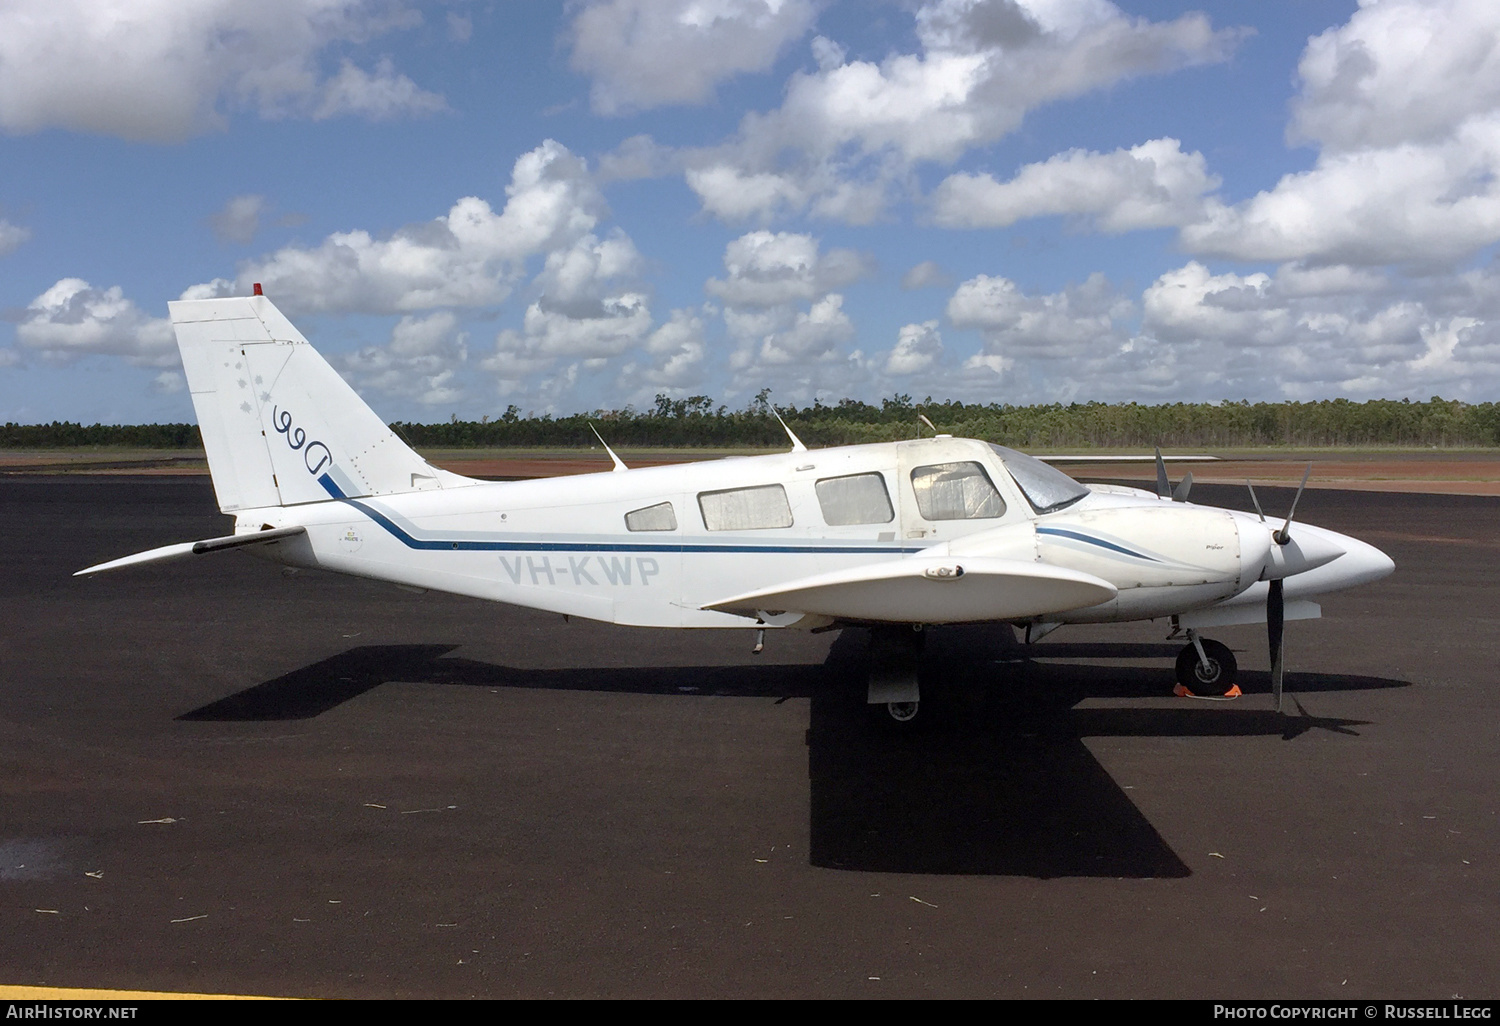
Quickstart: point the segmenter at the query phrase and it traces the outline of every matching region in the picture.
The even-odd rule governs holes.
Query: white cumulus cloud
[[[643,347],[648,358],[644,361],[631,361],[623,367],[616,383],[616,392],[630,397],[630,402],[639,403],[649,402],[656,393],[685,395],[694,387],[702,383],[707,345],[705,337],[705,323],[699,312],[691,309],[676,309],[647,339]]]
[[[934,219],[940,226],[961,228],[1002,227],[1026,218],[1055,215],[1087,219],[1093,227],[1108,233],[1192,223],[1204,214],[1204,196],[1217,188],[1221,180],[1208,173],[1202,153],[1183,153],[1178,139],[1164,138],[1108,153],[1072,150],[1024,167],[1009,182],[998,182],[989,174],[955,174],[942,181],[931,197]]]
[[[983,345],[963,362],[963,376],[944,378],[947,394],[1014,403],[1065,402],[1081,399],[1110,401],[1202,397],[1191,367],[1181,362],[1186,354],[1147,335],[1135,333],[1136,305],[1099,273],[1054,293],[1028,293],[1004,277],[979,275],[960,284],[949,301],[946,312],[954,328],[978,330]]]
[[[373,73],[364,71],[347,58],[341,61],[339,72],[320,85],[318,99],[309,116],[315,121],[349,114],[358,115],[373,121],[384,121],[406,116],[418,116],[447,110],[446,102],[441,96],[421,89],[409,78],[396,72],[391,60],[385,57],[378,61]]]
[[[1315,141],[1334,151],[1386,147],[1410,142],[1439,141],[1472,117],[1485,117],[1500,107],[1500,5],[1484,0],[1364,0],[1348,22],[1310,39],[1298,67],[1302,84],[1289,134],[1294,139]]]
[[[903,274],[900,284],[902,289],[908,291],[934,287],[946,287],[952,284],[952,276],[936,261],[928,260],[916,264]]]
[[[707,280],[704,290],[724,303],[723,318],[732,346],[729,363],[734,376],[732,390],[757,389],[770,384],[780,389],[778,395],[800,401],[838,391],[841,396],[868,374],[867,362],[859,351],[846,352],[840,347],[855,337],[855,325],[843,307],[844,297],[839,290],[871,272],[870,260],[855,251],[836,249],[822,254],[817,238],[799,233],[756,231],[741,236],[727,244],[724,257],[726,277]]]
[[[505,206],[498,214],[485,199],[470,196],[458,200],[446,214],[426,222],[406,226],[383,238],[362,229],[331,234],[315,247],[290,246],[242,265],[233,283],[222,281],[195,288],[187,298],[203,298],[218,294],[247,294],[256,281],[289,313],[312,311],[382,313],[400,313],[446,306],[480,306],[496,304],[507,298],[524,272],[525,259],[569,247],[592,231],[607,209],[583,162],[560,144],[550,140],[516,160]]]
[[[267,206],[265,196],[253,194],[234,196],[218,211],[209,217],[209,226],[220,241],[249,244],[260,230],[261,217]]]
[[[30,229],[12,224],[4,219],[0,219],[0,257],[6,256],[13,252],[30,239],[32,234]]]
[[[1432,267],[1462,261],[1500,237],[1500,7],[1485,0],[1383,0],[1363,3],[1347,22],[1310,40],[1298,69],[1302,80],[1289,136],[1321,147],[1315,165],[1238,204],[1210,203],[1206,218],[1181,230],[1182,246],[1197,254],[1247,260],[1366,265],[1401,264]]]
[[[1161,23],[1127,16],[1107,0],[934,0],[919,7],[915,15],[920,52],[892,54],[879,62],[849,59],[830,40],[814,40],[818,69],[793,74],[779,109],[745,116],[736,137],[721,146],[684,155],[690,182],[707,211],[730,221],[806,211],[818,216],[862,224],[878,218],[895,191],[908,187],[910,168],[924,162],[950,163],[974,147],[989,145],[1016,129],[1028,112],[1053,101],[1079,96],[1135,76],[1225,59],[1243,34],[1213,28],[1206,16],[1194,13]]]
[[[526,309],[521,334],[508,329],[502,332],[497,341],[498,348],[531,358],[569,357],[591,359],[618,356],[641,341],[653,324],[647,297],[642,293],[626,292],[604,297],[598,302],[594,311],[580,316],[535,302]]]
[[[50,359],[65,361],[91,354],[117,355],[139,365],[171,366],[179,362],[173,333],[168,319],[148,317],[116,286],[101,290],[78,278],[63,278],[29,303],[16,327],[16,338],[21,344]]]
[[[1233,207],[1212,203],[1205,221],[1182,228],[1183,247],[1199,254],[1260,261],[1300,261],[1357,264],[1440,263],[1460,260],[1500,238],[1500,115],[1469,121],[1445,141],[1324,154],[1312,170],[1283,177],[1275,187]]]
[[[937,321],[931,320],[920,323],[907,324],[900,329],[897,342],[887,357],[884,369],[886,374],[897,376],[908,376],[928,371],[943,355],[943,347]]]
[[[961,284],[950,299],[946,311],[955,327],[981,329],[988,351],[1008,357],[1023,355],[1062,360],[1085,354],[1115,334],[1115,322],[1131,313],[1131,304],[1120,296],[1102,274],[1094,273],[1082,284],[1055,293],[1029,296],[1008,278],[980,275]]]
[[[602,240],[591,234],[550,253],[530,287],[541,294],[525,310],[521,329],[506,328],[497,335],[495,352],[484,361],[483,367],[497,376],[502,394],[515,391],[536,374],[550,370],[560,361],[572,361],[590,371],[600,371],[609,361],[639,347],[653,327],[648,294],[639,286],[640,256],[628,237],[618,230]],[[564,368],[546,385],[553,402],[577,381],[577,375]]]
[[[593,78],[591,101],[596,113],[614,114],[671,104],[701,104],[711,99],[718,83],[741,73],[767,71],[785,46],[809,30],[817,10],[810,0],[597,0],[579,5],[571,26],[572,68]]]
[[[165,370],[156,375],[149,387],[152,392],[166,395],[179,393],[185,390],[186,384],[184,376],[178,371]]]
[[[1499,324],[1500,277],[1493,268],[1443,282],[1340,272],[1327,276],[1332,289],[1310,288],[1306,270],[1285,265],[1274,274],[1214,274],[1196,261],[1162,275],[1143,295],[1142,333],[1170,347],[1186,371],[1195,366],[1227,395],[1279,394],[1301,399],[1340,395],[1358,398],[1441,394],[1473,400],[1487,398],[1500,376]]]
[[[320,68],[320,55],[333,44],[359,44],[385,33],[419,24],[422,17],[396,0],[270,0],[252,5],[231,0],[10,0],[0,8],[0,129],[17,134],[56,127],[135,140],[172,141],[224,127],[233,111],[252,111],[264,117],[358,115],[377,118],[428,113],[443,106],[442,98],[421,89],[383,60],[369,73],[346,61],[336,75],[327,78]]]
[[[738,237],[726,246],[724,261],[727,274],[723,279],[710,279],[704,288],[731,307],[763,309],[812,300],[851,283],[869,272],[869,260],[852,250],[834,250],[820,255],[818,241],[809,234],[783,232],[755,231]]]
[[[835,293],[820,298],[805,311],[798,311],[786,326],[767,333],[762,340],[757,357],[762,364],[792,364],[801,365],[836,358],[838,345],[853,338],[854,326],[842,308],[843,296]]]
[[[461,401],[465,395],[460,376],[468,358],[467,334],[459,330],[456,316],[451,311],[441,311],[422,317],[407,315],[395,324],[388,345],[363,349],[333,357],[332,361],[351,384],[361,391],[374,390],[389,395],[412,399],[425,406],[447,406]]]

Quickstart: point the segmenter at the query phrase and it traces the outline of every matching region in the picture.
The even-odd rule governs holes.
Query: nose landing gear
[[[1201,639],[1195,630],[1188,630],[1189,644],[1184,647],[1177,658],[1175,668],[1177,686],[1173,692],[1182,697],[1238,697],[1240,692],[1235,683],[1237,664],[1232,651],[1222,643],[1209,639]]]

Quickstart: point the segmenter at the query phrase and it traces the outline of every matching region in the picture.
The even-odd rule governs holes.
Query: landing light
[[[964,576],[966,570],[960,565],[931,567],[924,570],[924,576],[929,579],[943,581],[955,580]]]

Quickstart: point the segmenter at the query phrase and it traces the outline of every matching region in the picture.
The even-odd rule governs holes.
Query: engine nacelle
[[[1167,615],[1232,596],[1256,580],[1267,557],[1256,545],[1252,567],[1243,562],[1240,525],[1229,511],[1176,503],[1153,503],[1063,513],[968,536],[950,543],[947,550],[955,555],[981,555],[1012,559],[1031,559],[1100,577],[1120,589],[1113,600],[1063,617],[1068,620],[1112,620]]]

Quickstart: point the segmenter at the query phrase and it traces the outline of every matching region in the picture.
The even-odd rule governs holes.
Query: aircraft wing
[[[1013,620],[1095,605],[1114,598],[1118,590],[1109,582],[1085,573],[1034,562],[983,557],[915,556],[803,578],[711,603],[701,608],[748,616],[769,612],[793,611],[855,621],[907,623],[951,623]]]
[[[300,526],[279,528],[164,546],[94,565],[77,572],[72,576],[83,576],[138,565],[159,562],[234,548],[269,543],[304,534],[307,528]]]
[[[1150,464],[1156,461],[1155,455],[1122,455],[1070,454],[1055,454],[1051,455],[1034,455],[1037,460],[1054,465],[1097,464]],[[1162,458],[1165,463],[1203,463],[1220,461],[1219,457],[1204,455],[1164,455]]]

